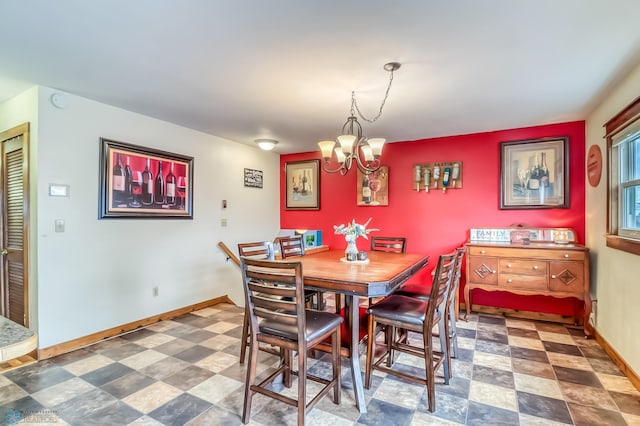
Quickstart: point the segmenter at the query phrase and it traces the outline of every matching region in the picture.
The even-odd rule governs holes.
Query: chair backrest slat
[[[450,288],[452,282],[455,265],[455,254],[440,255],[435,272],[429,300],[427,304],[427,311],[425,325],[425,331],[431,334],[435,322],[437,317],[444,315],[448,298],[447,298]]]
[[[298,342],[305,341],[305,304],[302,268],[302,262],[259,260],[241,256],[241,270],[250,320],[252,337],[260,337],[260,319],[270,322],[269,326],[285,326],[289,329],[293,327],[297,328]]]
[[[375,236],[371,236],[371,251],[380,251],[398,253],[406,253],[406,243],[407,239],[403,237],[393,237]]]
[[[242,256],[247,257],[254,259],[258,259],[275,260],[275,254],[274,250],[273,243],[269,241],[259,241],[261,242],[242,243],[238,244],[238,248],[239,256],[242,257]]]
[[[298,236],[286,237],[279,237],[280,250],[282,258],[285,259],[296,256],[303,256],[305,253],[305,249],[303,240],[303,236],[297,235]]]

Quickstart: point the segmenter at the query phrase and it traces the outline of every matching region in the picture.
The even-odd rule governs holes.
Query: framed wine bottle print
[[[99,205],[99,218],[193,218],[193,157],[168,152],[101,138]]]
[[[285,192],[285,206],[286,210],[319,210],[320,206],[320,187],[319,160],[309,160],[305,161],[301,161],[285,163]]]
[[[568,160],[569,138],[565,137],[507,142],[501,143],[500,204],[500,209],[528,209],[569,208],[569,167]]]

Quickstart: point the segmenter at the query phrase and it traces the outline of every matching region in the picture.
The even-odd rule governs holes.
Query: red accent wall
[[[372,216],[371,227],[380,229],[376,235],[408,236],[407,251],[429,254],[431,265],[413,279],[417,281],[427,280],[439,254],[447,252],[467,242],[470,227],[506,227],[516,223],[539,227],[569,227],[575,229],[580,243],[584,243],[585,229],[585,121],[558,124],[386,144],[382,156],[383,164],[389,166],[389,206],[356,206],[357,174],[353,168],[346,176],[321,172],[321,202],[319,211],[289,211],[284,208],[285,162],[309,159],[321,159],[319,151],[281,156],[281,229],[319,229],[323,231],[323,243],[338,248],[346,247],[343,236],[333,234],[333,225],[345,223],[354,219],[361,224]],[[569,157],[570,209],[499,210],[500,182],[500,142],[569,136]],[[448,190],[445,194],[440,190],[418,193],[412,189],[414,164],[441,161],[462,161],[463,189]],[[474,289],[474,303],[485,305],[566,315],[574,314],[574,301],[570,299],[556,299],[549,297],[523,297],[500,292],[486,292]],[[368,250],[368,241],[361,238],[357,241],[359,249]]]

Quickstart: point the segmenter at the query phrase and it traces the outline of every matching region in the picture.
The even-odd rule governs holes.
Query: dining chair
[[[297,236],[285,237],[279,237],[278,240],[280,247],[280,251],[282,259],[289,259],[293,257],[301,256],[305,256],[305,247],[303,237],[302,235],[295,235]],[[312,299],[315,295],[316,301],[315,308],[318,310],[323,310],[324,306],[324,292],[313,290],[305,290],[307,300]]]
[[[275,260],[275,252],[273,243],[270,241],[258,241],[260,242],[240,243],[238,245],[238,252],[241,259],[242,257],[261,260]],[[250,346],[250,325],[247,305],[245,303],[245,311],[243,321],[240,354],[240,364],[244,364],[246,351],[247,347]],[[281,354],[267,347],[261,347],[260,349],[268,353],[276,355],[280,355]]]
[[[427,389],[428,409],[431,412],[435,411],[435,372],[443,363],[446,370],[447,345],[441,345],[441,351],[435,351],[433,347],[433,329],[445,313],[447,297],[452,281],[455,264],[455,255],[440,255],[428,301],[416,298],[394,294],[386,297],[369,308],[368,330],[370,336],[374,336],[378,325],[384,325],[385,341],[385,349],[378,359],[374,361],[376,346],[376,341],[375,337],[368,339],[367,345],[365,383],[365,388],[370,389],[372,371],[377,370],[425,385]],[[418,377],[393,367],[394,351],[396,351],[423,358],[425,365],[425,372],[424,377]],[[396,328],[422,334],[422,346],[413,346],[403,341],[401,337],[396,339]],[[445,371],[444,377],[445,385],[449,383],[449,372]],[[388,365],[382,365],[386,359]]]
[[[251,326],[250,331],[251,346],[246,378],[244,404],[242,418],[244,424],[249,423],[252,400],[255,393],[260,393],[297,408],[297,425],[304,425],[306,415],[321,398],[333,390],[333,402],[339,405],[341,394],[340,328],[343,319],[334,313],[306,309],[304,305],[304,291],[302,262],[258,260],[241,257],[241,266],[243,283]],[[307,351],[331,337],[332,375],[329,380],[307,373]],[[259,342],[280,347],[283,353],[279,368],[259,383],[255,383]],[[298,375],[297,399],[276,392],[267,386],[282,374],[284,387],[292,387],[291,375]],[[307,378],[324,386],[307,404],[306,391]],[[294,351],[297,355],[297,372],[292,369]]]
[[[455,301],[456,295],[458,293],[465,250],[464,247],[458,247],[455,252],[455,266],[450,290],[447,296],[446,313],[441,319],[437,333],[434,333],[434,337],[441,337],[442,332],[446,338],[446,344],[449,349],[447,363],[449,373],[452,375],[451,358],[458,358],[458,352],[457,331]],[[430,297],[431,285],[424,285],[416,283],[409,283],[401,286],[394,294],[419,298],[427,301]]]

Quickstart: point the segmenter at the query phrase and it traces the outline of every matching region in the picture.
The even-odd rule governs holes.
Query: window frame
[[[640,120],[640,96],[631,103],[612,118],[604,125],[606,134],[607,148],[607,164],[608,168],[607,179],[607,224],[606,245],[611,248],[638,255],[640,255],[640,238],[634,238],[633,233],[622,232],[626,235],[621,235],[619,231],[619,214],[620,210],[619,189],[619,180],[618,175],[619,167],[617,155],[617,150],[614,146],[614,138],[617,134]]]

